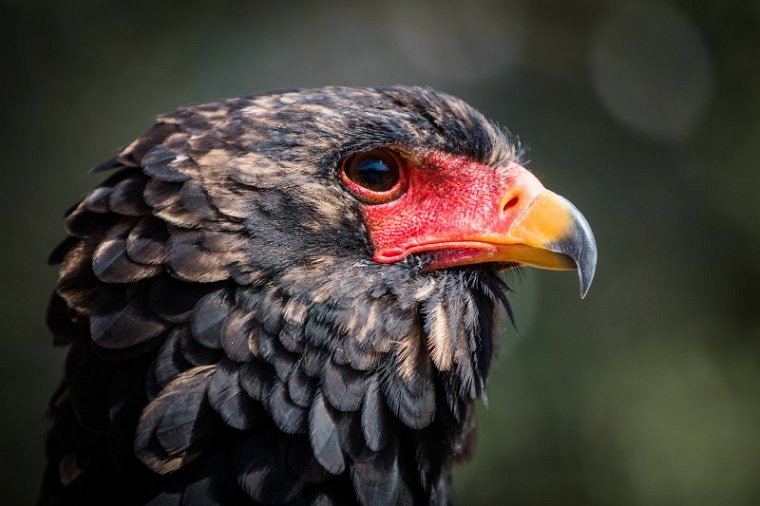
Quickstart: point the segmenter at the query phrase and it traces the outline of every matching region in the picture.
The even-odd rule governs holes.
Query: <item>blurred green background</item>
[[[515,284],[514,302],[519,330],[506,329],[501,355],[491,375],[489,407],[480,406],[480,443],[473,462],[455,472],[458,504],[582,505],[760,505],[760,244],[760,4],[757,0],[654,2],[546,1],[389,1],[370,4],[333,0],[306,2],[195,1],[167,2],[2,0],[0,15],[0,83],[2,210],[0,401],[0,470],[3,505],[32,502],[41,470],[45,404],[60,376],[63,351],[53,350],[42,317],[56,273],[44,263],[48,252],[62,236],[61,213],[100,179],[85,172],[146,129],[154,115],[184,104],[278,88],[343,85],[428,84],[461,97],[518,134],[531,148],[531,169],[552,189],[573,200],[596,230],[600,258],[596,281],[586,301],[578,301],[574,275],[527,271]]]

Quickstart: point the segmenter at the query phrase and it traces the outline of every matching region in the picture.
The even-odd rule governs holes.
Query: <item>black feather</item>
[[[200,343],[209,348],[216,349],[221,349],[221,344],[222,332],[227,318],[234,308],[225,289],[219,289],[203,297],[196,305],[191,314],[190,320],[192,333],[195,339]]]
[[[157,315],[164,319],[173,323],[182,323],[188,320],[193,309],[202,297],[212,291],[214,287],[206,284],[182,282],[169,276],[159,276],[151,283],[148,303],[151,310]]]
[[[361,427],[361,417],[359,412],[347,412],[335,411],[335,418],[338,428],[340,444],[343,451],[352,462],[363,462],[368,460],[374,458],[375,452],[368,447],[365,442]]]
[[[337,364],[346,365],[358,371],[369,372],[373,372],[385,356],[384,354],[378,353],[361,344],[354,336],[344,339],[341,347],[335,350],[333,355],[333,359]]]
[[[87,210],[82,206],[80,206],[64,220],[64,226],[67,233],[72,236],[80,238],[84,238],[101,235],[106,228],[110,225],[114,218],[112,214],[94,213]]]
[[[185,328],[177,327],[172,330],[162,344],[160,349],[154,361],[149,370],[149,384],[152,388],[148,389],[152,398],[170,382],[181,373],[186,370],[191,368],[191,364],[185,359],[181,351],[180,344],[180,340],[187,331]]]
[[[367,389],[362,405],[361,418],[361,429],[368,447],[374,451],[379,451],[387,445],[391,437],[392,420],[380,388],[377,378],[373,377],[369,383]]]
[[[333,476],[325,470],[315,458],[307,436],[296,436],[288,438],[286,465],[289,472],[300,481],[309,484],[318,483],[322,483]]]
[[[141,174],[127,178],[116,184],[112,189],[110,193],[108,204],[111,211],[127,216],[142,216],[148,214],[151,210],[150,206],[144,201],[143,194],[147,179]]]
[[[181,325],[181,334],[179,340],[179,352],[184,360],[193,366],[206,365],[216,363],[224,356],[222,351],[209,348],[204,346],[194,339],[188,325]]]
[[[221,341],[223,349],[227,357],[238,362],[244,362],[253,358],[249,345],[249,341],[254,333],[257,335],[256,329],[259,325],[253,320],[252,315],[239,309],[236,309],[231,312],[223,326]]]
[[[100,186],[91,192],[82,202],[82,203],[88,211],[99,213],[107,213],[111,211],[109,204],[109,200],[111,195],[112,187],[106,186]]]
[[[109,365],[97,359],[92,350],[89,341],[78,341],[72,345],[66,360],[64,374],[67,387],[67,393],[70,398],[71,405],[78,422],[86,429],[95,433],[103,433],[107,428],[110,420],[107,400],[108,392],[113,370]]]
[[[264,504],[280,504],[289,502],[302,492],[304,488],[304,483],[297,479],[280,463],[279,458],[283,452],[280,448],[280,437],[274,433],[261,431],[261,433],[250,433],[235,446],[235,466],[238,484],[251,498]]]
[[[105,291],[97,302],[90,320],[90,329],[93,341],[101,347],[112,349],[122,349],[144,343],[160,335],[168,328],[168,324],[156,316],[148,307],[148,301],[149,287],[144,282],[124,288],[115,287]]]
[[[157,179],[151,179],[146,184],[143,196],[147,204],[157,210],[165,209],[179,202],[182,185],[177,183],[164,182]]]
[[[282,345],[279,340],[261,329],[258,335],[258,347],[262,358],[273,366],[277,374],[281,381],[285,382],[291,373],[298,356],[286,350]]]
[[[237,295],[243,306],[248,310],[255,311],[256,317],[259,322],[266,331],[273,335],[279,335],[283,319],[283,315],[285,304],[282,294],[278,290],[271,288],[261,290],[239,289]]]
[[[166,260],[166,251],[165,246],[169,236],[166,227],[165,223],[152,217],[144,217],[135,226],[129,234],[126,247],[127,253],[132,260],[143,264],[156,265],[164,264]]]
[[[338,431],[331,408],[327,405],[323,396],[319,392],[316,396],[309,412],[309,438],[316,460],[331,474],[341,474],[345,468],[345,463],[339,440]]]
[[[177,157],[177,153],[174,152],[161,145],[157,145],[147,152],[142,161],[143,165],[143,171],[152,177],[165,182],[179,183],[190,180],[190,176],[183,173],[172,167],[171,164]]]
[[[206,248],[204,242],[206,238],[213,236],[202,231],[184,231],[180,233],[173,233],[168,240],[166,248],[167,264],[170,268],[173,275],[187,281],[206,282],[212,282],[224,280],[229,278],[229,264],[232,260],[225,252],[211,251]]]
[[[49,256],[47,261],[49,265],[56,265],[62,263],[66,255],[75,245],[79,243],[80,239],[72,236],[67,236],[64,240],[59,243]]]
[[[326,351],[307,346],[304,352],[301,356],[301,361],[300,366],[306,375],[313,378],[317,378],[321,376],[324,364],[329,360],[329,356]]]
[[[135,439],[135,452],[143,462],[158,473],[167,473],[175,470],[196,457],[208,440],[211,424],[206,396],[207,385],[214,371],[214,366],[202,366],[182,373],[164,388],[155,399],[148,404],[141,415],[137,428]]]
[[[212,219],[217,216],[217,212],[211,204],[205,191],[199,183],[194,183],[189,181],[184,184],[180,193],[180,202],[183,208],[203,218]]]
[[[412,355],[407,359],[413,361],[413,367],[409,367],[402,363],[398,354],[394,354],[389,368],[381,372],[380,386],[391,412],[402,422],[407,426],[416,429],[424,428],[433,421],[437,409],[434,379],[434,368],[430,357],[421,343],[420,329],[416,328],[416,332],[403,338],[412,341]],[[406,369],[406,374],[401,373]]]
[[[139,264],[131,260],[126,250],[128,236],[133,224],[129,222],[123,222],[112,228],[94,252],[93,259],[93,273],[101,280],[108,283],[131,283],[158,274],[161,270],[161,266]]]
[[[276,380],[273,384],[270,395],[266,398],[267,404],[267,410],[275,423],[280,430],[289,434],[294,434],[305,433],[308,428],[308,411],[291,401],[287,392],[287,387],[282,381]]]
[[[366,506],[386,504],[397,504],[397,500],[402,484],[398,460],[398,444],[394,443],[386,447],[383,451],[376,453],[374,458],[365,462],[356,462],[351,464],[351,478],[359,504]]]
[[[326,398],[332,406],[341,411],[351,411],[358,410],[360,406],[366,390],[367,376],[363,373],[354,370],[348,366],[342,366],[335,364],[332,360],[324,361],[322,380],[322,390]]]
[[[89,169],[88,173],[94,173],[103,172],[119,168],[123,168],[125,165],[116,158],[111,158],[113,159],[108,160]]]
[[[262,361],[256,360],[252,360],[241,365],[239,372],[239,380],[242,387],[251,398],[258,401],[263,401],[271,390],[276,379],[275,373],[272,367],[268,364]]]
[[[217,364],[213,375],[209,383],[208,396],[210,404],[221,416],[227,425],[239,430],[245,430],[253,428],[260,422],[263,412],[260,405],[252,400],[241,387],[238,374],[238,365],[228,360],[223,360]]]
[[[249,500],[240,489],[235,479],[235,473],[232,460],[230,456],[231,451],[228,445],[219,445],[213,449],[209,448],[200,458],[188,467],[186,476],[178,476],[173,481],[182,492],[181,506],[224,506],[232,504],[241,504]]]
[[[290,352],[298,354],[304,352],[304,347],[303,336],[304,332],[303,327],[287,322],[282,325],[278,334],[279,339],[284,348]]]
[[[304,408],[311,406],[314,396],[315,385],[316,381],[305,374],[299,363],[294,368],[288,379],[287,383],[289,396],[293,402]]]

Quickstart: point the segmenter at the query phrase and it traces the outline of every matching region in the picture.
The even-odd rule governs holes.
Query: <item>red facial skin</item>
[[[417,156],[400,158],[402,175],[398,185],[381,196],[387,198],[397,192],[403,192],[398,198],[389,202],[365,205],[363,212],[375,250],[373,259],[380,263],[393,263],[413,253],[438,251],[427,269],[432,270],[459,265],[485,262],[497,252],[497,245],[503,245],[513,224],[543,187],[532,174],[514,161],[495,169],[465,157],[436,152],[428,152]],[[367,189],[351,188],[357,192]]]

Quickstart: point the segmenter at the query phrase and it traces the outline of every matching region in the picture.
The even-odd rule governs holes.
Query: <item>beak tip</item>
[[[597,262],[597,247],[595,238],[590,226],[585,218],[572,204],[569,204],[571,209],[574,223],[571,232],[564,242],[565,252],[570,252],[569,255],[575,263],[578,272],[580,288],[580,299],[585,298],[591,286],[595,273]]]
[[[592,284],[596,269],[597,255],[596,245],[592,234],[585,237],[586,239],[585,250],[583,255],[576,259],[580,285],[580,298],[584,300]]]
[[[593,271],[588,275],[579,269],[580,291],[580,299],[585,299],[585,298],[589,291],[593,280]]]

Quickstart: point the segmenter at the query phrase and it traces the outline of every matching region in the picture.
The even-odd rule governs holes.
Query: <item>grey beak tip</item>
[[[575,214],[575,222],[569,238],[569,243],[572,244],[572,254],[569,255],[576,264],[579,277],[580,287],[580,299],[585,298],[591,286],[595,273],[597,261],[597,248],[595,238],[590,226],[584,216],[573,207]]]
[[[591,286],[593,279],[593,274],[594,268],[589,272],[585,272],[579,269],[580,287],[580,298],[584,300]]]
[[[582,246],[577,257],[574,259],[577,265],[580,284],[580,298],[584,300],[591,286],[595,274],[597,259],[597,249],[595,239],[587,223],[580,242]]]

